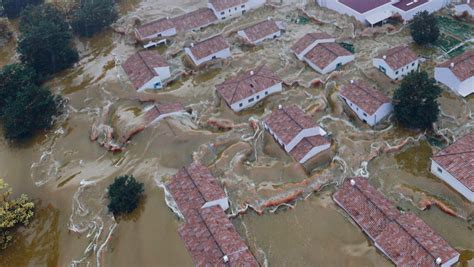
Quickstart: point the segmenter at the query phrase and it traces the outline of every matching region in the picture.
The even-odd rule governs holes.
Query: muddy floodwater
[[[376,29],[376,34],[365,31],[352,19],[301,1],[275,1],[243,17],[209,27],[201,31],[178,36],[168,46],[153,48],[167,58],[177,79],[161,91],[137,94],[119,65],[140,48],[129,35],[108,30],[90,39],[76,39],[75,44],[82,58],[74,67],[55,76],[47,85],[53,92],[61,94],[68,99],[67,112],[59,118],[52,129],[21,145],[13,145],[0,138],[0,175],[13,187],[15,194],[26,193],[37,202],[36,216],[29,227],[20,229],[11,247],[0,253],[0,266],[193,266],[192,262],[176,230],[182,221],[171,211],[163,185],[179,168],[196,160],[201,160],[222,183],[230,198],[232,221],[263,266],[392,266],[391,262],[379,253],[362,232],[332,200],[331,195],[345,177],[353,175],[364,176],[400,208],[413,211],[461,253],[460,266],[474,266],[474,206],[429,172],[430,157],[448,142],[474,130],[474,97],[461,98],[445,90],[439,100],[442,112],[438,122],[436,140],[419,132],[403,131],[388,121],[372,129],[347,114],[336,96],[342,85],[353,79],[364,79],[391,96],[398,85],[391,82],[371,66],[373,56],[390,47],[412,41],[406,26],[398,25],[388,33],[389,24]],[[263,130],[261,121],[279,105],[298,104],[331,134],[333,143],[331,152],[305,168],[293,161]],[[214,86],[237,72],[251,68],[266,62],[286,83],[283,93],[270,97],[250,110],[235,115],[217,96]],[[131,120],[150,104],[141,98],[158,103],[179,102],[191,112],[168,118],[157,123],[134,136],[121,153],[111,153],[89,138],[92,125],[112,109],[110,124],[120,133],[124,118]],[[321,76],[296,59],[290,51],[291,45],[305,33],[316,30],[325,31],[354,46],[357,59],[331,75]],[[148,21],[161,17],[178,15],[207,5],[205,0],[135,0],[119,2],[121,17],[114,28],[130,29],[134,20]],[[232,58],[216,66],[182,76],[184,68],[182,47],[192,42],[221,32],[231,45]],[[132,174],[145,184],[145,199],[134,213],[117,222],[107,211],[106,187],[120,174]],[[238,29],[269,17],[284,21],[287,28],[283,35],[256,48],[243,45],[235,33]],[[436,207],[422,211],[418,201],[427,197],[438,200],[455,211],[458,216],[448,215]],[[0,67],[17,60],[14,39],[0,49]],[[416,47],[428,60],[425,68],[430,72],[441,54]],[[226,131],[215,129],[208,121],[233,122],[234,128]],[[300,7],[320,22],[299,23]],[[268,207],[268,203],[298,195],[287,203]],[[260,127],[253,129],[249,121],[256,121]]]

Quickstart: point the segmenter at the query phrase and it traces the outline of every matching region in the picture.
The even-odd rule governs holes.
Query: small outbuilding
[[[145,51],[147,50],[137,52],[125,61],[122,67],[129,78],[132,84],[137,91],[141,92],[147,89],[162,89],[165,81],[171,77],[170,67],[166,60],[156,51]]]
[[[220,20],[224,20],[234,18],[242,15],[249,11],[249,10],[259,8],[265,4],[266,0],[209,0],[208,6],[214,13],[216,17]]]
[[[435,74],[434,76],[437,81],[444,84],[457,94],[466,97],[474,92],[474,49],[472,49],[443,63],[438,65],[435,69]]]
[[[418,56],[406,45],[402,45],[390,49],[384,52],[377,56],[373,60],[373,66],[393,80],[397,80],[411,72],[418,69],[420,60]]]
[[[266,40],[270,40],[275,39],[280,36],[281,36],[282,32],[282,27],[280,22],[275,21],[271,19],[266,20],[262,21],[243,29],[243,30],[238,31],[238,35],[242,37],[249,43],[255,45],[259,44]]]
[[[185,52],[197,67],[198,66],[209,61],[217,59],[225,59],[231,57],[230,46],[222,35],[215,36],[202,41],[195,44],[192,43],[190,47],[185,48]]]

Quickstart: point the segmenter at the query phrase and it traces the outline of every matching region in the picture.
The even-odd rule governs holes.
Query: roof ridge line
[[[367,91],[365,87],[364,89],[363,87],[358,85],[358,82],[353,83],[359,88],[365,92],[369,95],[374,98],[378,101],[383,104],[384,103],[386,103],[380,99],[376,96],[372,94],[370,93],[372,92]]]
[[[150,72],[151,72],[152,75],[156,76],[159,74],[155,73],[154,69],[149,66],[147,61],[145,60],[141,54],[141,53],[145,51],[138,51],[138,53],[137,53],[142,61]]]
[[[457,152],[444,154],[442,155],[436,155],[432,157],[440,157],[447,156],[456,155],[470,153],[474,153],[474,150],[466,150],[468,151]],[[442,152],[442,151],[443,150],[439,151]]]

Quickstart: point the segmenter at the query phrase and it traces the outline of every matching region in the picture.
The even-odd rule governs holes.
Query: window
[[[399,71],[395,71],[397,72],[394,74],[398,75],[399,73]]]
[[[242,5],[241,7],[242,9],[245,8],[245,5]]]
[[[338,63],[336,66],[336,69],[340,69],[342,65],[342,63]]]
[[[256,97],[257,101],[260,97],[258,94]]]
[[[357,106],[356,108],[357,112],[359,109]]]
[[[438,166],[437,170],[440,174],[441,173],[443,172],[441,168],[439,167]]]
[[[250,103],[254,101],[254,98],[251,98],[247,101]]]
[[[277,35],[275,35],[274,34],[273,39],[276,39],[277,37]]]
[[[158,36],[156,37],[161,37],[163,35],[160,33],[156,35]]]
[[[384,73],[386,73],[386,70],[383,66],[379,65],[379,70]]]
[[[414,63],[413,61],[412,66],[415,66],[415,62]]]
[[[239,107],[242,107],[243,105],[243,103],[241,103],[240,102]]]
[[[268,91],[265,91],[265,95],[268,95]]]
[[[235,11],[237,11],[237,7],[235,7]]]
[[[363,115],[366,117],[367,117],[367,115],[364,111]]]
[[[154,87],[155,89],[159,88],[163,87],[162,86],[161,82],[156,82],[154,85]]]
[[[221,15],[224,15],[225,13],[225,11],[221,12]]]
[[[212,56],[212,59],[216,59],[217,57],[216,56]]]
[[[254,88],[254,85],[252,84],[249,85],[251,86],[249,87]]]
[[[231,10],[230,8],[228,12],[229,12],[230,14]]]
[[[222,20],[225,20],[225,17],[222,17]]]

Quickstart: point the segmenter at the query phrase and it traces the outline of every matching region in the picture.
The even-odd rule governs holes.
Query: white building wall
[[[142,92],[146,90],[147,89],[161,89],[163,86],[163,82],[159,76],[155,76],[136,91],[141,92]]]
[[[359,119],[368,124],[371,126],[375,125],[389,115],[393,110],[393,104],[391,103],[386,103],[380,106],[379,108],[374,114],[370,115],[360,107],[342,95],[340,95],[340,98],[344,100],[348,107],[357,115]]]
[[[320,69],[320,68],[305,57],[304,60],[308,65],[316,71],[322,74],[326,74],[336,70],[336,69],[339,63],[341,66],[346,64],[354,60],[356,56],[352,55],[348,55],[350,56],[343,56],[339,57],[336,59],[323,69]]]
[[[226,197],[224,198],[212,201],[207,202],[200,208],[206,208],[219,205],[224,211],[228,209],[229,207],[228,198]]]
[[[444,181],[448,184],[454,189],[470,201],[474,203],[474,192],[465,186],[455,178],[447,171],[439,165],[436,161],[432,160],[431,168],[431,172],[439,178]]]
[[[255,105],[264,99],[272,94],[283,91],[282,90],[282,83],[280,82],[260,92],[242,100],[233,104],[230,106],[233,111],[237,112]],[[248,102],[250,101],[248,100],[253,99],[253,101]],[[242,106],[239,105],[242,104]]]
[[[316,155],[330,148],[331,144],[325,144],[325,145],[314,147],[298,162],[302,164],[304,163]]]
[[[308,137],[319,135],[324,136],[327,134],[321,127],[317,126],[315,127],[301,130],[288,144],[287,143],[284,147],[287,152],[290,152],[303,138]]]
[[[230,48],[227,48],[216,53],[210,55],[201,59],[196,59],[189,48],[185,48],[185,52],[192,60],[195,65],[198,66],[206,62],[210,61],[214,59],[225,59],[231,57],[231,55]]]
[[[141,39],[141,41],[149,41],[162,37],[168,37],[173,36],[177,34],[176,28],[171,28],[173,29],[168,29],[159,33],[151,35],[145,36],[140,36],[137,30],[135,30],[135,35],[136,33],[137,38]]]
[[[295,52],[295,54],[300,61],[304,60],[304,56],[317,45],[321,43],[330,43],[335,42],[335,38],[332,38],[328,39],[323,39],[317,40],[303,50],[301,53],[297,54]]]
[[[264,37],[255,41],[251,41],[248,37],[243,30],[239,31],[238,30],[238,35],[244,38],[249,42],[256,45],[259,44],[264,41],[267,40],[273,39],[281,36],[281,30],[278,31]]]
[[[211,3],[208,3],[208,8],[210,8],[214,13],[219,20],[225,20],[234,18],[239,16],[252,9],[255,9],[265,4],[265,0],[249,0],[249,1],[243,4],[232,7],[221,11],[217,11]]]
[[[385,74],[390,78],[393,80],[397,80],[413,71],[417,70],[419,65],[419,58],[414,61],[396,70],[393,70],[385,61],[385,60],[378,58],[374,58],[373,61],[373,66],[380,70],[382,72],[384,71],[379,67],[382,66],[385,70],[384,74]]]
[[[450,3],[450,0],[430,0],[430,1],[410,10],[406,11],[401,10],[395,7],[393,7],[393,11],[399,13],[405,21],[406,20],[412,20],[413,18],[418,12],[427,11],[430,13],[436,12],[446,6]]]
[[[461,96],[465,97],[473,93],[474,93],[474,76],[470,77],[472,78],[467,79],[460,84],[459,91],[458,91]]]
[[[458,92],[461,83],[459,80],[453,73],[449,68],[441,67],[436,67],[434,76],[437,81],[444,84],[457,94]]]
[[[461,15],[465,12],[467,12],[470,16],[474,16],[474,9],[473,9],[467,4],[460,4],[455,6],[455,11],[456,15]],[[474,0],[470,0],[473,1],[474,1]]]

